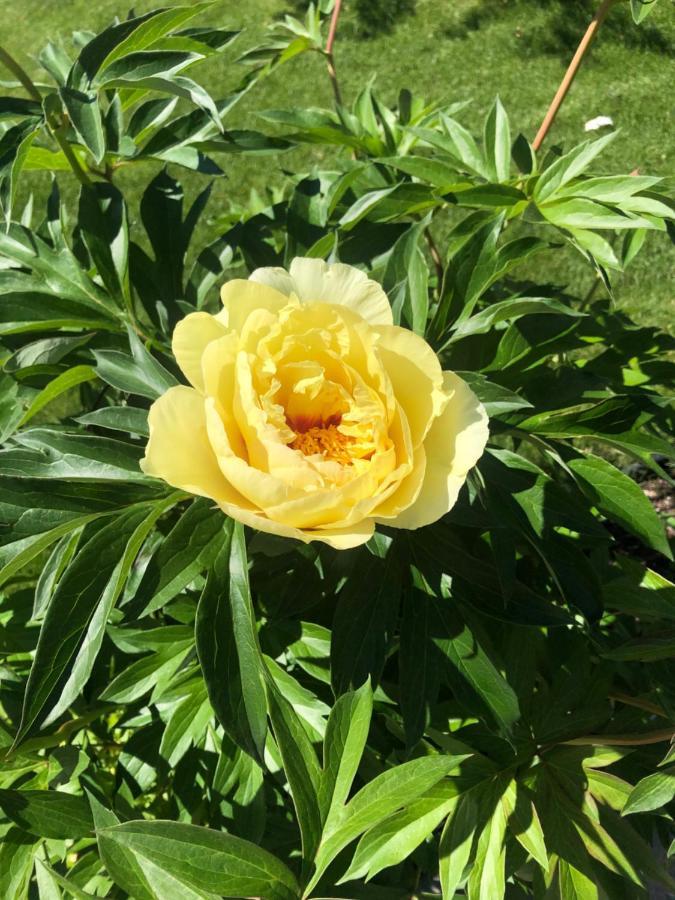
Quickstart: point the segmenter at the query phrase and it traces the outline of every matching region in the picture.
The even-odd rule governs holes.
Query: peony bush
[[[223,62],[237,33],[217,26],[212,3],[192,3],[117,20],[98,34],[78,32],[68,47],[47,43],[30,75],[3,45],[0,62],[8,72],[0,102],[0,786],[0,898],[395,900],[406,898],[646,898],[675,888],[668,860],[672,854],[675,586],[672,581],[673,336],[632,320],[613,303],[613,287],[647,241],[665,241],[675,215],[662,178],[605,172],[601,155],[616,131],[563,149],[545,127],[532,146],[496,99],[478,136],[461,124],[464,103],[428,103],[405,88],[391,107],[369,85],[347,98],[339,81],[338,2],[323,0],[300,18],[288,16],[231,64],[241,84],[229,98],[213,98],[199,81],[201,61]],[[256,110],[251,88],[307,53],[321,53],[335,100],[333,107]],[[301,146],[303,164],[284,163],[266,198],[214,210],[209,193],[235,153],[251,168]],[[581,254],[595,280],[585,297],[549,280],[552,253],[565,260]],[[260,113],[261,131],[230,127],[235,105]],[[630,0],[635,21],[645,20],[654,3]]]

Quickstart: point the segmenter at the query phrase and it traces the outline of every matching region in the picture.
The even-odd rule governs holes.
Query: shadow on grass
[[[533,8],[545,10],[547,14],[547,23],[518,33],[523,53],[560,55],[566,58],[574,51],[598,7],[598,0],[483,0],[462,15],[454,25],[445,28],[443,33],[446,38],[461,40],[469,37],[472,33],[510,16],[516,11],[526,14]],[[602,40],[623,44],[626,48],[662,53],[672,50],[672,44],[666,36],[657,26],[647,23],[636,27],[630,15],[628,3],[615,8],[603,25]]]
[[[390,33],[399,22],[409,17],[414,16],[416,12],[417,0],[353,0],[349,5],[349,11],[353,13],[356,19],[351,28],[354,37],[365,39],[376,37],[382,34]],[[304,15],[308,5],[306,0],[292,0],[293,15]]]

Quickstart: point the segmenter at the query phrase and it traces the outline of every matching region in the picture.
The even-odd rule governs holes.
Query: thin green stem
[[[65,136],[65,125],[52,114],[47,116],[47,123],[51,133],[63,152],[76,177],[81,184],[91,186],[92,182],[81,165]],[[34,83],[28,74],[9,52],[0,45],[0,61],[17,79],[35,102],[42,104],[42,96]]]
[[[31,97],[34,100],[38,103],[42,103],[42,97],[34,83],[30,77],[19,63],[0,45],[0,61],[14,75]]]
[[[66,128],[65,124],[59,122],[53,117],[49,117],[48,122],[49,128],[51,133],[61,149],[78,181],[84,186],[88,187],[92,187],[93,183],[79,161],[72,147],[68,141],[65,135]]]

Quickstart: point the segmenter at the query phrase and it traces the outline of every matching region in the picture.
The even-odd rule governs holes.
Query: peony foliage
[[[212,97],[199,80],[199,62],[223,55],[237,33],[211,24],[211,2],[177,6],[119,20],[98,34],[78,32],[70,49],[50,41],[38,57],[42,75],[34,81],[2,51],[11,73],[0,98],[0,719],[0,898],[218,898],[389,900],[418,897],[646,898],[655,885],[675,891],[666,858],[672,835],[675,586],[669,578],[673,534],[639,482],[673,487],[672,336],[629,319],[613,302],[613,286],[647,240],[662,240],[675,215],[660,178],[603,170],[602,152],[620,133],[535,153],[497,98],[478,136],[462,125],[464,103],[428,103],[404,89],[392,107],[370,86],[328,108],[256,110],[251,88],[305,53],[324,52],[330,2],[321,2],[302,20],[289,16],[231,66],[239,87],[226,98]],[[208,197],[234,154],[256,167],[302,145],[263,200],[215,210]],[[595,281],[585,297],[547,279],[552,253],[582,254]],[[260,131],[230,127],[236,107],[259,113]],[[24,202],[38,172],[49,174],[52,187]],[[630,0],[636,21],[650,12],[648,0]],[[127,188],[129,172],[145,182],[140,198]]]

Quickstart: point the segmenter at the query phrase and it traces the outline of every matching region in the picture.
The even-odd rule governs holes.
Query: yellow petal
[[[172,340],[172,350],[178,364],[190,383],[200,391],[204,390],[201,361],[203,353],[209,343],[222,337],[227,334],[227,328],[218,318],[204,312],[189,313],[184,319],[178,322],[174,330]]]
[[[228,327],[241,335],[249,315],[256,310],[266,310],[273,313],[277,313],[290,304],[288,297],[274,288],[248,280],[234,279],[224,284],[221,289],[221,299]]]
[[[393,321],[391,308],[386,295],[378,283],[369,279],[360,269],[341,263],[330,264],[318,259],[297,257],[291,262],[290,274],[279,268],[264,268],[255,270],[249,278],[253,281],[270,286],[288,295],[295,294],[304,305],[319,302],[344,306],[372,324],[390,325]]]
[[[148,417],[150,435],[141,464],[142,470],[147,474],[164,480],[173,486],[197,495],[209,497],[215,500],[250,505],[224,478],[210,444],[206,427],[204,400],[197,391],[186,386],[176,386],[171,388],[152,405]]]
[[[402,407],[409,423],[413,447],[419,446],[424,439],[434,419],[440,412],[445,401],[443,390],[443,374],[438,358],[430,346],[420,337],[406,329],[395,326],[374,328],[379,336],[377,352],[393,386],[394,395]]]
[[[258,283],[266,285],[273,288],[287,296],[289,296],[296,291],[295,284],[292,277],[288,271],[280,267],[264,267],[256,269],[249,277],[249,280]]]
[[[320,541],[338,550],[349,549],[364,544],[372,537],[374,530],[373,520],[364,520],[351,527],[319,530],[304,530],[287,526],[269,519],[263,515],[244,510],[236,506],[225,503],[220,503],[221,509],[236,520],[258,530],[279,536],[297,539],[305,543]]]
[[[482,404],[464,381],[452,372],[443,372],[443,384],[448,400],[443,412],[434,421],[424,443],[426,458],[426,474],[417,499],[395,519],[386,523],[393,527],[409,529],[415,529],[436,521],[452,508],[469,471],[482,455],[489,436],[488,417]]]
[[[240,494],[247,498],[247,506],[252,506],[259,510],[296,499],[303,496],[303,491],[294,488],[287,482],[267,472],[257,469],[235,453],[230,443],[226,429],[219,414],[216,403],[212,397],[205,400],[206,424],[208,437],[223,476]]]

